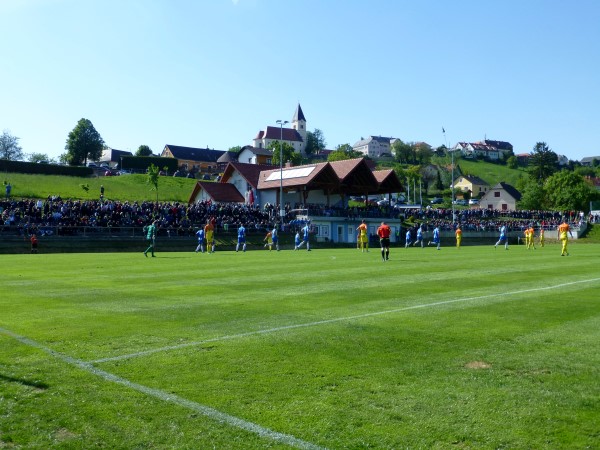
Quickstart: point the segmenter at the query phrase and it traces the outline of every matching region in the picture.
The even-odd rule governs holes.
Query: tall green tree
[[[584,211],[588,209],[589,203],[594,197],[595,192],[590,184],[579,174],[566,170],[562,170],[549,177],[544,184],[544,188],[546,196],[552,208],[558,210],[579,210]]]
[[[397,162],[404,164],[409,164],[414,162],[414,152],[412,147],[410,144],[406,143],[399,139],[398,139],[391,144],[391,150]]]
[[[287,142],[283,142],[282,146],[280,147],[280,141],[271,141],[267,148],[273,151],[272,164],[275,165],[280,165],[280,150],[283,156],[283,162],[284,166],[289,161],[293,166],[300,165],[302,160],[302,156],[294,150],[293,146]]]
[[[87,160],[96,161],[101,157],[104,146],[104,142],[102,138],[95,128],[90,120],[83,118],[78,121],[74,129],[69,133],[65,148],[68,155],[70,165],[76,165],[87,164]]]
[[[140,145],[136,151],[135,156],[151,156],[153,153],[151,149],[148,145]]]
[[[550,208],[546,196],[546,192],[543,185],[534,179],[529,179],[521,189],[522,196],[519,202],[519,209],[537,210],[541,210]]]
[[[531,177],[541,183],[547,178],[553,174],[558,170],[558,157],[556,153],[551,150],[545,142],[538,142],[534,147],[529,160],[529,172]]]
[[[156,202],[158,205],[158,194],[160,174],[160,170],[159,167],[151,163],[147,172],[147,183],[153,187],[150,189],[156,191]]]
[[[11,135],[8,130],[4,130],[0,138],[0,159],[13,160],[19,160],[23,158],[23,154],[22,149],[19,145],[19,138]]]
[[[319,129],[315,129],[313,132],[309,131],[307,133],[307,140],[305,148],[305,152],[307,156],[313,155],[319,150],[325,149],[326,145],[325,138],[323,132]]]
[[[413,147],[415,154],[416,158],[415,162],[421,165],[429,164],[433,155],[433,151],[430,147],[425,144],[414,144]]]
[[[237,145],[239,146],[234,146],[229,148],[228,151],[229,152],[234,153],[239,155],[242,149],[242,146],[241,146]]]

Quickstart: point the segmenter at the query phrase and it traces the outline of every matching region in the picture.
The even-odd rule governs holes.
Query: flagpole
[[[452,222],[454,226],[455,220],[455,207],[454,190],[453,186],[454,180],[454,152],[451,152],[451,182],[450,186],[451,192],[452,216]],[[446,128],[442,127],[442,130],[444,137],[445,144],[448,151],[451,151],[448,147],[448,143],[447,142],[445,129]]]

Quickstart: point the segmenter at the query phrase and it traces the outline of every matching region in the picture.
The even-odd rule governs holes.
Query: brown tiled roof
[[[379,185],[379,193],[387,193],[400,192],[403,190],[402,184],[394,170],[390,169],[385,170],[374,171],[373,173]]]
[[[227,183],[236,170],[255,190],[258,186],[259,177],[261,172],[267,170],[272,170],[275,166],[234,162],[230,162],[225,169],[220,183]]]
[[[286,128],[280,129],[279,127],[271,126],[267,126],[266,130],[259,131],[255,139],[260,139],[281,140],[283,137],[283,141],[295,141],[302,142],[303,140],[301,136],[296,129]]]
[[[330,164],[326,162],[302,166],[284,167],[282,171],[283,173],[283,180],[281,183],[283,187],[288,189],[306,186],[307,190],[316,189],[321,189],[330,190],[339,188],[339,179]],[[280,169],[274,169],[261,172],[258,184],[258,189],[267,189],[280,187],[280,180],[279,173]],[[314,168],[307,175],[290,178],[286,178],[286,173],[305,168]],[[266,179],[274,173],[276,173],[275,179],[268,181]]]
[[[339,177],[342,188],[345,192],[352,194],[356,193],[377,192],[380,187],[372,171],[368,166],[364,158],[353,159],[336,161],[330,163],[336,174]]]
[[[196,184],[188,202],[193,203],[201,190],[204,190],[214,202],[225,202],[242,203],[246,200],[244,198],[233,184],[202,181],[198,181]]]

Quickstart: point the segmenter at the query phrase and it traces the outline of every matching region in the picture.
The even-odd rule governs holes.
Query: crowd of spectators
[[[277,219],[275,208],[261,209],[256,206],[225,203],[219,204],[208,201],[190,204],[175,202],[130,202],[91,200],[64,200],[59,196],[50,196],[46,200],[16,199],[0,201],[0,231],[18,231],[20,235],[37,233],[41,235],[48,234],[72,235],[84,232],[92,232],[102,229],[109,229],[114,232],[124,230],[141,229],[155,220],[159,221],[159,230],[170,235],[193,235],[198,228],[204,226],[209,219],[217,229],[227,230],[232,227],[236,229],[242,222],[248,230],[261,230],[269,228]]]
[[[241,223],[250,231],[267,229],[280,221],[278,207],[266,203],[262,208],[242,204],[203,202],[188,204],[176,202],[125,202],[105,200],[64,200],[59,196],[50,196],[46,199],[6,199],[0,201],[0,231],[17,232],[22,235],[32,233],[71,235],[103,229],[114,231],[141,229],[153,221],[158,219],[160,232],[172,235],[191,236],[210,219],[218,230],[235,230]],[[306,209],[307,216],[344,217],[351,220],[368,217],[398,217],[402,215],[412,223],[422,223],[431,228],[437,226],[443,231],[452,231],[458,222],[464,231],[496,231],[501,224],[507,225],[510,230],[522,230],[530,225],[554,230],[565,216],[571,225],[578,226],[582,221],[600,222],[600,215],[584,217],[583,213],[574,211],[559,212],[553,211],[498,211],[482,209],[456,209],[456,221],[452,216],[452,209],[430,207],[398,210],[372,205],[365,208],[333,206],[309,205],[293,205],[297,209]],[[291,210],[291,205],[285,205],[286,213]],[[286,220],[294,219],[288,216]]]

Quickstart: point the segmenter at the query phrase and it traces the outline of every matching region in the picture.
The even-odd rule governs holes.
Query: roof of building
[[[580,162],[585,163],[591,163],[595,160],[599,161],[600,163],[600,156],[594,156],[590,157],[586,157],[582,158]]]
[[[301,187],[306,186],[308,190],[315,189],[327,189],[331,190],[339,188],[340,182],[330,163],[326,162],[302,166],[295,166],[269,170],[261,172],[258,184],[258,189],[270,189],[282,186],[288,190]]]
[[[259,177],[261,172],[267,170],[273,170],[275,166],[266,165],[235,162],[231,161],[226,167],[221,178],[221,183],[228,183],[229,180],[234,173],[234,172],[238,172],[254,189],[258,188]]]
[[[486,186],[490,185],[482,179],[476,176],[468,175],[461,175],[455,180],[454,185],[461,178],[463,178],[474,185]]]
[[[132,152],[128,151],[119,150],[110,148],[107,148],[107,149],[103,151],[100,161],[113,161],[118,162],[121,156],[133,156]]]
[[[239,155],[235,152],[227,151],[225,151],[222,156],[219,157],[217,161],[219,163],[227,163],[233,161],[237,161],[237,156]]]
[[[178,159],[205,162],[217,162],[220,157],[225,153],[225,151],[206,148],[197,148],[173,145],[167,144],[163,150],[162,154],[163,156],[168,148],[173,157]]]
[[[504,182],[499,182],[499,183],[492,187],[488,193],[488,194],[493,191],[496,190],[502,189],[503,190],[513,197],[517,201],[521,199],[521,194],[516,188],[509,184]]]
[[[255,139],[262,140],[262,139],[279,140],[295,142],[303,142],[303,138],[298,132],[297,130],[289,128],[283,128],[271,126],[267,126],[266,130],[259,131]]]
[[[373,141],[375,141],[379,143],[391,144],[392,141],[396,139],[396,138],[391,137],[373,136],[372,135],[368,137],[368,138],[360,140],[353,145],[353,148],[360,146],[366,145]]]
[[[350,194],[361,193],[377,190],[379,186],[377,180],[373,174],[373,170],[369,166],[364,158],[358,158],[354,159],[334,161],[328,163],[331,165],[339,179],[341,187],[345,192]]]
[[[374,171],[373,174],[378,182],[379,188],[379,193],[384,193],[401,192],[403,188],[402,184],[397,175],[395,171],[391,169],[382,170]]]
[[[302,110],[300,104],[298,104],[292,120],[295,121],[305,121],[306,123],[306,120]]]
[[[249,145],[245,145],[247,146],[242,147],[241,151],[247,150],[252,152],[253,154],[263,156],[270,156],[274,155],[272,150],[267,148],[256,147]]]
[[[188,202],[193,203],[201,190],[204,190],[211,199],[216,202],[225,202],[242,203],[244,202],[244,198],[233,184],[204,181],[198,181],[195,186]]]
[[[508,142],[504,141],[490,140],[486,139],[484,140],[485,144],[486,144],[496,148],[500,150],[504,150],[508,151],[508,150],[512,151],[513,149],[513,145]]]

